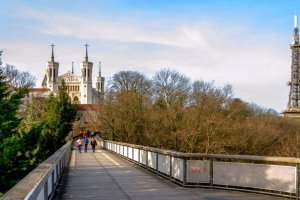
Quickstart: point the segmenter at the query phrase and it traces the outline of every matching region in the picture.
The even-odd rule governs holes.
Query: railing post
[[[140,149],[138,149],[138,163],[142,163],[140,161]]]
[[[174,157],[170,156],[170,169],[169,172],[170,170],[169,176],[171,180],[172,178],[172,158]]]
[[[56,175],[55,173],[56,179],[55,185],[57,185],[59,176],[58,171],[58,165],[57,164],[55,165],[56,171]]]
[[[187,161],[185,157],[183,160],[183,187],[185,187],[187,180],[186,182],[187,178]]]
[[[59,162],[60,164],[60,174],[62,174],[63,168],[62,161],[62,157]]]
[[[54,168],[52,172],[52,178],[51,176],[52,181],[52,185],[51,189],[52,187],[52,191],[53,193],[55,186],[55,182],[54,184],[55,176],[54,178],[55,174],[54,172],[55,172]]]
[[[66,154],[65,152],[62,159],[63,169],[65,166],[65,158]]]
[[[49,197],[48,190],[48,180],[47,180],[44,186],[44,200],[48,200],[48,195]]]
[[[132,146],[131,150],[132,148],[132,160],[134,160],[134,148]]]
[[[147,149],[146,154],[146,165],[148,168],[148,155],[149,151]]]
[[[209,168],[210,172],[209,170],[209,177],[210,185],[212,188],[213,184],[213,159],[210,159],[209,162]]]
[[[156,171],[157,175],[159,171],[158,168],[158,153],[156,153]]]
[[[129,147],[127,145],[127,153],[126,157],[129,158]]]
[[[296,199],[298,200],[299,198],[299,164],[296,164]]]

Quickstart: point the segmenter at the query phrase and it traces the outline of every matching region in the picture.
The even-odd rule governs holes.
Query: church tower
[[[104,99],[104,84],[105,78],[101,76],[101,62],[99,62],[99,72],[96,83],[96,91],[98,95],[99,101],[103,101]]]
[[[92,73],[93,63],[88,61],[88,44],[85,45],[86,49],[86,54],[85,59],[81,64],[81,83],[80,83],[81,99],[80,97],[81,104],[92,104]]]
[[[46,81],[46,87],[51,90],[49,91],[56,92],[58,91],[58,77],[59,63],[54,61],[54,44],[51,45],[52,49],[51,61],[48,61],[45,71]]]
[[[291,73],[291,81],[288,82],[288,86],[290,87],[289,98],[287,109],[283,112],[284,116],[294,118],[299,118],[300,120],[300,48],[299,39],[298,26],[298,22],[297,15],[295,15],[294,20],[294,35],[292,44],[290,46],[292,52]]]

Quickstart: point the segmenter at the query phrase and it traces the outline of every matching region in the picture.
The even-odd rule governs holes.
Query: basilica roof
[[[58,79],[59,83],[63,78],[67,84],[68,81],[69,82],[74,82],[72,83],[76,82],[80,82],[80,76],[78,76],[73,73],[71,73],[70,71],[58,77]]]

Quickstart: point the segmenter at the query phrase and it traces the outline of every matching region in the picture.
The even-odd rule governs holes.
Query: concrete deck
[[[96,150],[96,153],[92,153],[90,149],[89,149],[88,153],[79,153],[73,149],[68,174],[67,181],[62,195],[63,199],[90,199],[121,200],[125,199],[148,200],[155,200],[162,199],[166,200],[170,199],[175,200],[192,199],[203,200],[282,200],[286,198],[265,195],[222,190],[195,188],[183,188],[161,177],[114,154],[104,150]]]

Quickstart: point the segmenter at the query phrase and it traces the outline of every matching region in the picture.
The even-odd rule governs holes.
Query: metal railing
[[[104,140],[100,140],[101,147],[113,152],[162,176],[185,187],[202,187],[217,188],[269,194],[299,199],[299,168],[300,158],[259,156],[239,155],[208,154],[198,153],[184,153],[161,149],[112,141]]]
[[[33,200],[39,200],[50,199],[53,197],[55,189],[62,174],[64,167],[68,166],[71,150],[72,141],[69,141],[51,156],[32,171],[17,184],[7,192],[4,195],[0,200],[14,200],[18,199]]]

